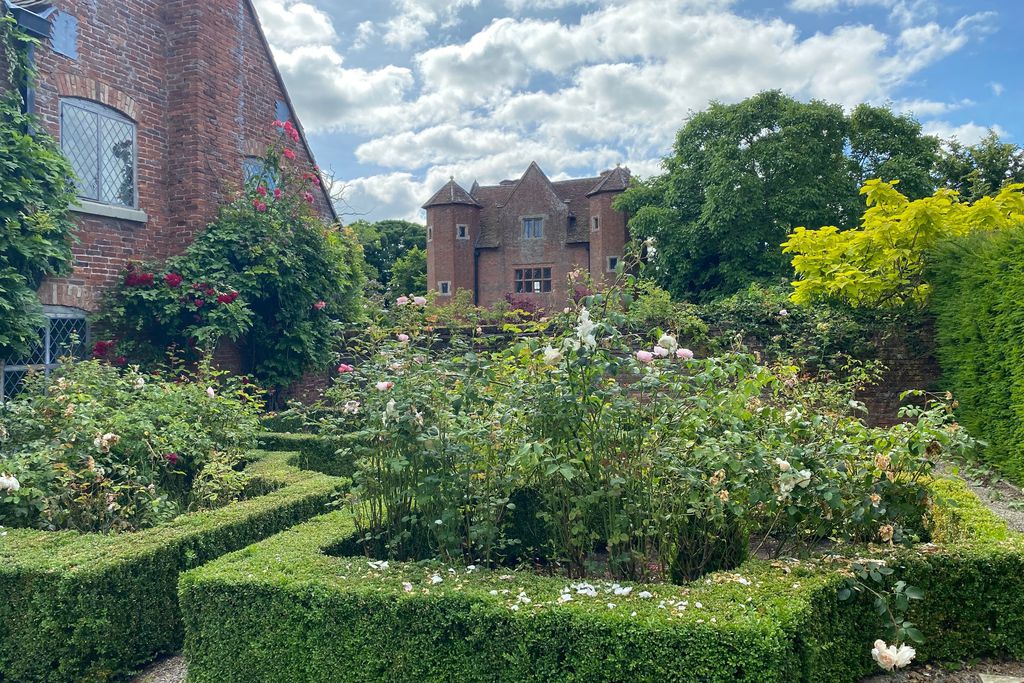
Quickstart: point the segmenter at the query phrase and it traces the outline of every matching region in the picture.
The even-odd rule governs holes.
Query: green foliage
[[[425,259],[426,240],[426,231],[423,225],[402,220],[383,220],[373,223],[362,221],[355,221],[351,226],[363,248],[368,271],[368,279],[377,281],[389,295],[416,294],[425,292],[427,288],[409,286],[410,282],[415,282],[418,275],[416,268],[419,258]],[[422,256],[408,256],[413,249],[422,252]],[[425,284],[425,260],[422,265]]]
[[[415,246],[394,260],[389,286],[391,291],[410,295],[427,294],[427,255],[426,250]]]
[[[223,505],[243,494],[248,477],[234,470],[244,453],[254,447],[259,424],[255,399],[234,379],[203,364],[196,374],[167,378],[143,374],[134,369],[125,372],[97,361],[67,362],[48,377],[32,377],[23,391],[0,408],[0,471],[15,476],[20,486],[17,490],[0,491],[0,524],[8,526],[107,532],[136,530],[170,519],[186,508]]]
[[[936,507],[977,511],[956,516],[957,542],[953,543],[946,527],[955,519],[946,513],[935,515],[932,537],[950,539],[948,544],[875,552],[871,562],[831,556],[823,561],[747,562],[734,571],[720,572],[681,588],[664,584],[632,584],[628,595],[616,595],[610,582],[576,583],[527,571],[449,569],[435,564],[372,563],[363,558],[335,556],[356,529],[345,511],[328,514],[186,574],[181,581],[181,600],[186,616],[186,645],[192,681],[226,683],[257,680],[317,682],[456,680],[521,681],[836,681],[858,681],[874,669],[869,651],[886,624],[870,600],[838,600],[855,565],[896,568],[895,574],[865,579],[878,591],[907,597],[906,613],[927,639],[918,648],[918,661],[952,661],[989,656],[1024,657],[1024,538],[1004,530],[995,536],[984,530],[996,525],[992,514],[957,480],[932,481]],[[983,529],[968,528],[981,520]]]
[[[632,332],[644,334],[656,329],[669,332],[679,339],[683,339],[695,347],[708,339],[708,327],[700,316],[701,310],[695,305],[673,301],[671,295],[650,279],[638,279],[631,293],[632,299],[629,303],[626,310],[624,326]]]
[[[934,293],[930,306],[936,317],[937,356],[943,371],[944,384],[960,401],[958,417],[967,429],[983,438],[987,445],[980,453],[983,458],[1009,476],[1024,482],[1024,361],[1024,311],[1020,305],[1024,292],[1024,225],[1023,220],[1015,227],[995,232],[979,233],[946,242],[937,250],[927,276],[934,282]]]
[[[276,388],[290,384],[308,370],[325,367],[332,357],[339,322],[352,322],[362,315],[363,264],[361,250],[351,229],[329,226],[311,209],[312,189],[320,182],[317,173],[303,173],[283,161],[287,151],[272,147],[262,164],[275,183],[269,188],[265,175],[251,178],[242,197],[221,208],[217,219],[198,235],[184,254],[158,266],[130,266],[122,281],[108,293],[96,327],[118,343],[118,353],[148,364],[162,361],[169,350],[193,359],[200,351],[212,351],[220,339],[239,341],[244,372],[252,373],[264,386]]]
[[[690,118],[679,132],[672,154],[665,161],[666,173],[630,189],[616,200],[616,207],[629,213],[632,236],[641,240],[652,239],[656,250],[651,259],[653,277],[677,299],[707,299],[741,290],[756,280],[788,275],[789,267],[777,245],[799,224],[854,226],[857,213],[857,189],[870,173],[892,181],[897,173],[908,179],[908,186],[925,195],[931,189],[926,180],[935,155],[935,140],[922,136],[919,123],[885,109],[861,105],[847,118],[839,106],[817,101],[802,103],[776,92],[765,92],[734,105],[715,104]]]
[[[178,651],[182,642],[182,616],[176,595],[179,573],[265,537],[324,511],[327,503],[348,483],[343,480],[296,469],[289,464],[293,454],[277,453],[254,459],[248,471],[266,493],[216,510],[191,513],[144,531],[116,535],[5,529],[0,548],[0,590],[6,598],[0,603],[0,667],[6,680],[84,683],[120,680],[159,654]]]
[[[940,186],[957,191],[964,200],[974,202],[983,197],[996,194],[1008,184],[1024,183],[1024,149],[1014,144],[1001,142],[997,134],[990,130],[987,136],[974,145],[964,145],[955,140],[947,141],[942,150],[936,166]]]
[[[32,117],[22,112],[22,99],[16,87],[3,88],[4,82],[17,83],[32,77],[20,49],[32,40],[19,31],[10,16],[0,16],[0,63],[6,61],[11,71],[0,74],[0,358],[23,354],[38,337],[42,318],[42,311],[35,293],[43,278],[68,273],[72,264],[71,240],[74,224],[68,212],[74,198],[71,167],[61,154],[55,141],[39,128]]]
[[[944,240],[977,232],[1006,230],[1024,223],[1024,184],[1009,185],[995,197],[985,197],[972,204],[961,202],[953,191],[940,190],[932,197],[911,201],[888,183],[871,179],[860,192],[866,196],[868,208],[858,229],[841,231],[832,225],[813,230],[797,227],[782,246],[785,252],[794,254],[792,263],[799,279],[794,282],[793,301],[807,304],[823,299],[836,299],[855,307],[897,307],[909,304],[925,305],[931,292],[931,285],[924,277],[930,251]]]

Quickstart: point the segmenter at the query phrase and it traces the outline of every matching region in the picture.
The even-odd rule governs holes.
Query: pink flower
[[[407,305],[411,300],[406,296],[401,296],[396,299],[396,306],[402,306]]]
[[[283,191],[279,188],[275,188],[274,192],[273,193],[275,199],[278,200],[283,196]]]
[[[392,389],[394,385],[394,383],[390,381],[380,381],[375,384],[375,388],[379,391],[383,392]]]
[[[669,353],[668,349],[660,346],[655,346],[653,349],[653,354],[658,357],[668,357]]]
[[[313,304],[313,308],[318,311],[323,310],[326,306],[326,302],[322,300],[320,300]]]
[[[684,360],[690,360],[694,358],[694,353],[690,349],[684,348],[679,348],[676,352],[677,358]]]
[[[205,390],[209,398],[215,398],[216,396],[216,392],[213,387],[209,387]]]
[[[267,210],[267,206],[265,203],[261,202],[256,206],[257,211],[261,212],[265,212]]]
[[[650,352],[645,350],[641,350],[636,352],[636,358],[640,361],[644,363],[649,363],[653,361],[654,355]]]
[[[176,273],[168,273],[164,278],[165,283],[172,288],[176,288],[180,286],[183,280],[182,276]]]
[[[414,303],[419,306],[425,306],[427,303],[427,299],[422,296],[416,296],[413,300]]]
[[[315,199],[313,194],[312,193],[307,191],[303,193],[303,197],[307,203],[312,204],[314,203]]]
[[[397,339],[401,342],[408,342],[410,339],[409,335],[402,333],[397,335]]]
[[[265,187],[261,185],[257,187],[256,191],[261,197],[265,197],[267,195],[267,191]]]
[[[297,157],[296,156],[295,152],[289,149],[285,149],[283,152],[283,156],[289,160],[293,160]]]
[[[164,457],[169,464],[173,466],[177,464],[179,457],[177,453],[167,453]]]
[[[355,371],[354,367],[351,365],[342,363],[338,366],[337,371],[338,369],[339,374],[344,374],[351,373]]]
[[[285,127],[283,122],[279,120],[275,120],[272,125],[272,127],[277,128],[281,128]]]

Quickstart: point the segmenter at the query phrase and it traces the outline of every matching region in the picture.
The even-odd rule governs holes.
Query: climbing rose
[[[308,191],[303,193],[303,197],[306,202],[310,204],[313,204],[315,200],[314,196],[310,191],[309,193]]]
[[[101,358],[106,357],[109,352],[115,347],[117,342],[113,339],[108,341],[97,341],[94,345],[92,352],[93,358]]]
[[[165,283],[172,288],[177,288],[181,284],[183,280],[182,276],[176,273],[168,273],[164,278]]]
[[[279,188],[275,188],[273,194],[275,199],[277,200],[281,199],[281,198],[283,194],[282,190]]]
[[[284,157],[288,159],[289,160],[293,160],[297,157],[296,156],[295,152],[289,149],[285,149],[283,152]]]
[[[267,191],[265,187],[263,185],[259,185],[261,186],[258,186],[256,191],[261,197],[265,197],[267,195]]]
[[[677,358],[684,360],[690,360],[694,358],[694,354],[690,349],[684,348],[679,348],[676,352]]]
[[[322,300],[320,300],[313,304],[313,308],[318,311],[323,310],[326,306],[326,302]]]
[[[279,120],[275,120],[272,125],[275,128],[281,128],[285,127],[283,122]]]
[[[390,381],[380,381],[375,384],[375,388],[379,391],[383,392],[391,389],[394,385],[394,383]]]
[[[640,361],[644,363],[649,363],[653,360],[654,356],[651,352],[645,350],[641,350],[636,352],[636,358]]]
[[[239,295],[237,291],[232,291],[231,293],[219,295],[217,298],[217,302],[223,304],[228,304],[232,303],[237,299]]]
[[[133,270],[128,272],[125,278],[125,285],[130,287],[143,286],[150,286],[154,284],[154,278],[153,274],[136,272]]]

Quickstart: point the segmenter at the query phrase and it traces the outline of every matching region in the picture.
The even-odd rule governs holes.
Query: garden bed
[[[836,594],[844,577],[827,562],[749,560],[735,571],[718,573],[686,585],[633,585],[628,596],[608,582],[591,580],[594,596],[581,582],[523,572],[452,569],[429,563],[381,563],[353,557],[334,557],[329,554],[354,532],[349,515],[339,510],[185,574],[181,586],[191,681],[364,681],[479,680],[502,681],[855,681],[875,668],[868,652],[883,626],[867,604],[838,602]],[[1024,657],[1024,537],[1012,533],[958,482],[937,482],[936,543],[883,553],[899,577],[924,589],[925,597],[910,614],[928,638],[918,649],[921,662],[993,655]]]
[[[123,676],[159,654],[180,648],[183,632],[176,594],[179,573],[266,537],[323,512],[327,503],[347,484],[346,480],[296,468],[296,453],[275,452],[263,455],[249,466],[266,494],[210,511],[183,515],[166,524],[133,533],[102,535],[6,528],[0,542],[0,594],[0,680],[77,681],[105,681]]]

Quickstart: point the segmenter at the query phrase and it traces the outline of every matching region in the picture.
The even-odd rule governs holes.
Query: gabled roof
[[[631,175],[628,168],[616,167],[616,168],[603,174],[600,181],[586,196],[590,196],[605,192],[621,192],[628,188]]]
[[[436,193],[422,208],[425,209],[435,206],[449,205],[454,204],[462,204],[480,207],[480,205],[468,192],[455,182],[454,178],[451,178],[449,182]]]

